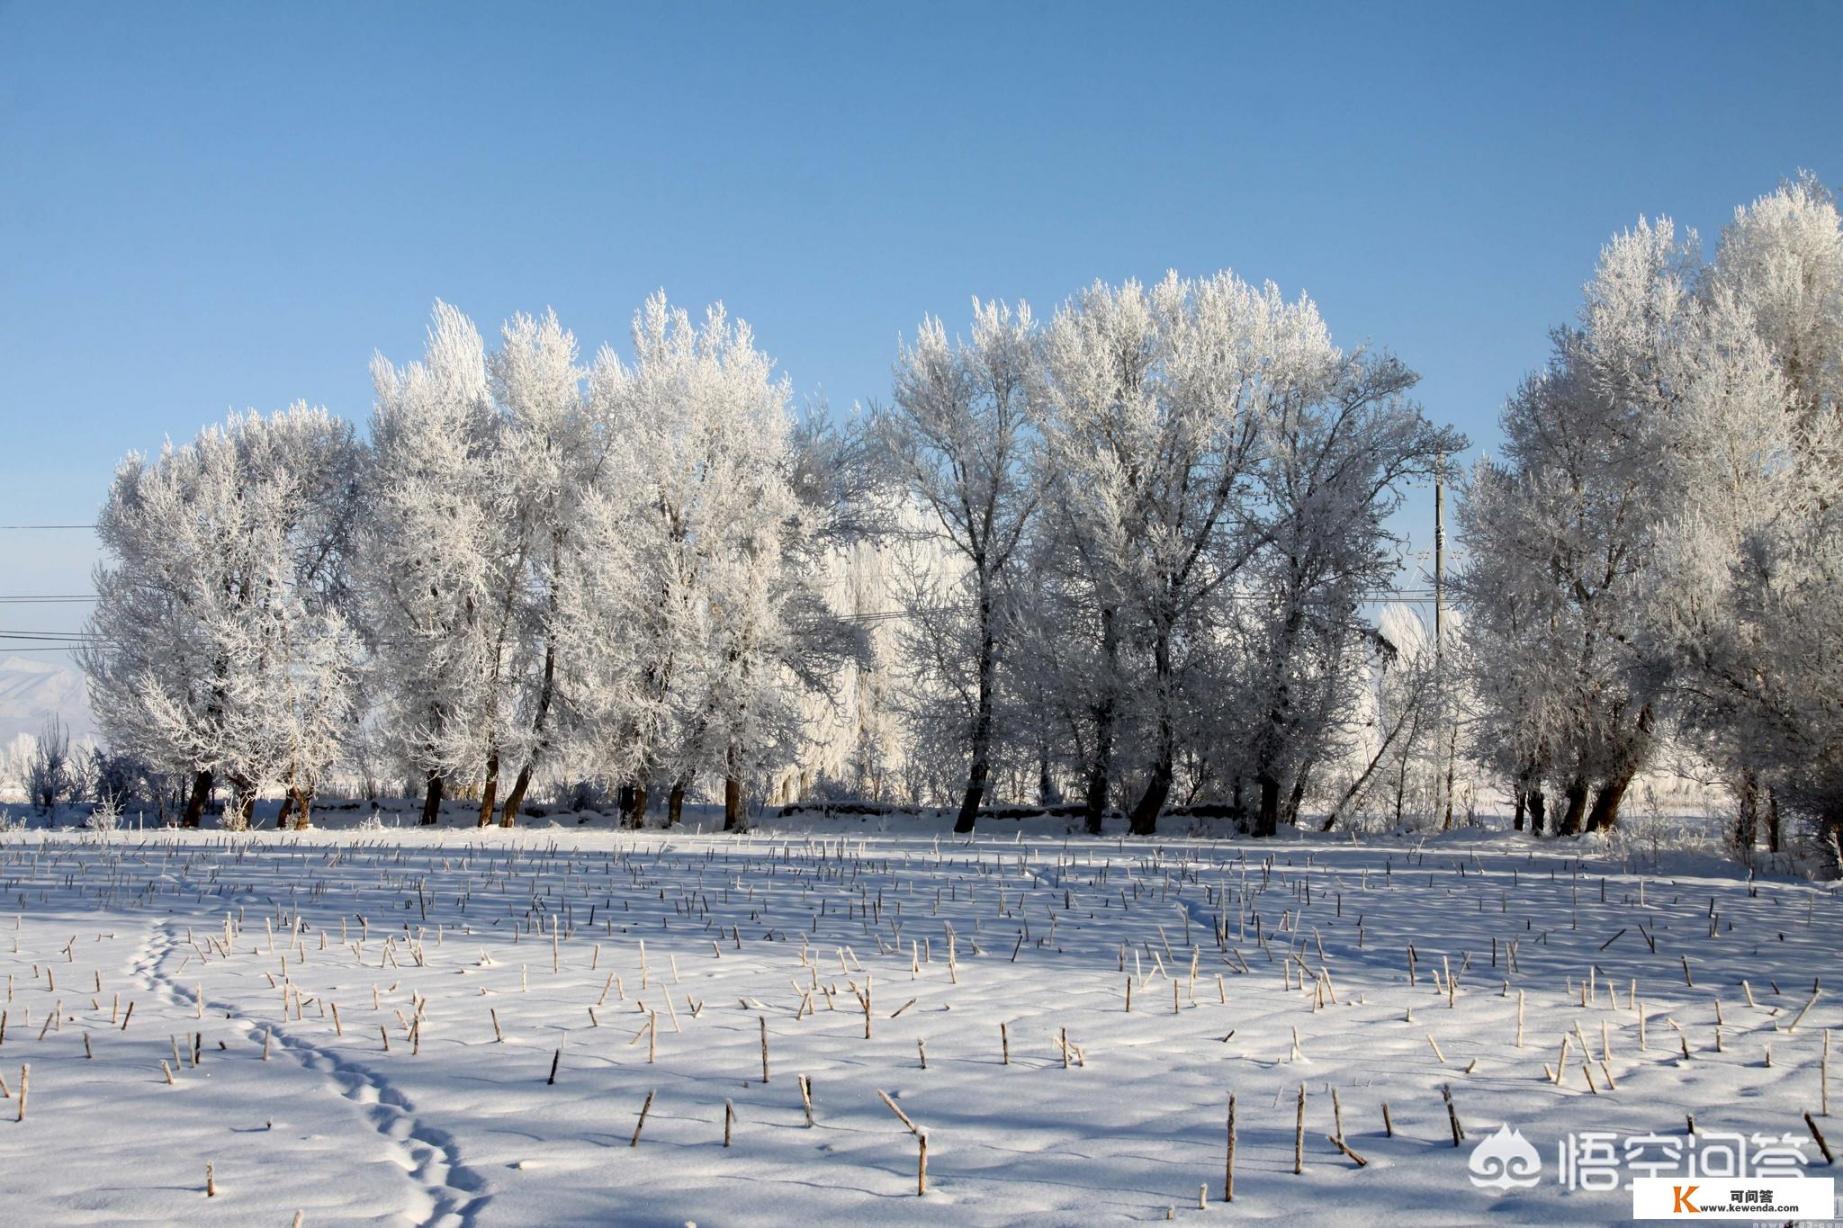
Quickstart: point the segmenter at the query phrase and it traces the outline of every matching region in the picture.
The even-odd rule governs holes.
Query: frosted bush
[[[112,796],[96,803],[84,822],[84,827],[88,830],[96,832],[113,832],[120,826],[121,816],[120,805]]]

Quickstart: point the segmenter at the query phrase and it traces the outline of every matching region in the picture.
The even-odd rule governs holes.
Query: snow
[[[27,1120],[0,1100],[9,1157],[0,1185],[11,1222],[258,1224],[462,1224],[1083,1223],[1228,1216],[1327,1223],[1581,1223],[1625,1220],[1626,1194],[1564,1190],[1554,1177],[1556,1143],[1571,1130],[1680,1133],[1690,1112],[1701,1129],[1803,1134],[1800,1112],[1817,1110],[1821,1037],[1841,1013],[1829,995],[1790,1025],[1834,960],[1840,901],[1830,889],[1693,863],[1644,877],[1503,834],[1411,843],[1066,840],[999,823],[969,845],[929,834],[863,834],[856,823],[806,818],[743,835],[578,828],[417,832],[10,834],[0,854],[0,959],[10,979],[0,1073],[17,1096],[19,1063],[32,1066]],[[1507,1122],[1544,1154],[1543,1184],[1500,1196],[1467,1181],[1470,1147]],[[1574,1056],[1559,1088],[1543,1072],[1576,1022],[1594,1048],[1596,1095]],[[1238,1103],[1236,1203],[1219,1203],[1228,1094]],[[885,1091],[928,1136],[928,1193],[916,1197],[916,1140],[876,1095]],[[1304,1175],[1291,1173],[1296,1095],[1308,1092]],[[1327,1142],[1337,1090],[1347,1142],[1370,1162],[1360,1169]],[[1452,1147],[1439,1087],[1451,1084],[1468,1143]],[[1328,973],[1335,1004],[1298,985],[1298,963]],[[1429,979],[1446,961],[1459,976],[1451,1002]],[[1627,996],[1634,980],[1649,1023],[1645,1050]],[[806,1128],[797,1076],[810,1077],[816,1124]],[[1597,1003],[1582,1009],[1578,983],[1593,965]],[[1611,1045],[1609,1089],[1597,1064],[1603,1023]],[[1514,1045],[1518,991],[1525,995],[1525,1048]],[[725,1100],[736,1108],[733,1147],[722,1147]],[[761,1019],[767,1019],[771,1078],[762,1082]],[[851,986],[871,994],[872,1038]],[[647,1093],[657,1093],[636,1146],[630,1144]]]

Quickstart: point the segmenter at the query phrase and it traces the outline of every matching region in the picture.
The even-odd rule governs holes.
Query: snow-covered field
[[[17,1224],[412,1224],[1080,1224],[1121,1221],[1291,1219],[1317,1224],[1623,1223],[1632,1207],[1625,1191],[1565,1188],[1556,1144],[1590,1130],[1684,1140],[1686,1127],[1803,1139],[1810,1175],[1829,1175],[1801,1115],[1819,1113],[1825,1032],[1843,1017],[1834,979],[1843,908],[1827,886],[1741,879],[1713,861],[1642,876],[1505,834],[1430,842],[1064,840],[1000,825],[971,843],[834,824],[743,835],[567,829],[415,832],[9,834],[0,848],[0,961],[6,973],[0,1207]],[[1540,1150],[1540,1184],[1503,1193],[1471,1182],[1471,1149],[1506,1122]],[[1222,1203],[1229,1095],[1236,1097],[1235,1200]],[[927,1192],[917,1196],[919,1139],[878,1094],[885,1093],[927,1139]],[[1299,1089],[1306,1090],[1302,1174],[1293,1172]],[[1466,1142],[1455,1148],[1441,1087],[1449,1084]]]

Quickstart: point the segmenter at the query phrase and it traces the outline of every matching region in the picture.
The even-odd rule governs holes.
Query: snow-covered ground
[[[1315,1224],[1613,1223],[1631,1215],[1625,1191],[1565,1188],[1556,1145],[1590,1130],[1685,1141],[1685,1127],[1803,1139],[1810,1175],[1829,1175],[1801,1116],[1819,1112],[1824,1033],[1843,1018],[1843,994],[1832,991],[1843,907],[1829,886],[1742,878],[1714,860],[1665,863],[1656,874],[1572,858],[1582,847],[1466,833],[1431,842],[1070,840],[1001,824],[969,844],[934,835],[866,834],[853,822],[796,820],[746,836],[565,827],[269,833],[10,833],[0,846],[0,961],[6,974],[0,1208],[16,1224],[356,1224],[1080,1224],[1121,1221],[1287,1219]],[[1502,1193],[1472,1183],[1472,1148],[1507,1122],[1540,1151],[1540,1183]],[[1221,1202],[1229,1095],[1236,1096],[1235,1202]],[[927,1136],[927,1193],[917,1197],[918,1142],[881,1091]],[[1306,1089],[1303,1173],[1293,1173],[1297,1104]],[[1467,1140],[1455,1148],[1441,1087],[1448,1084]],[[15,1122],[25,1064],[30,1066],[28,1112]],[[1548,1075],[1570,1036],[1562,1081]]]

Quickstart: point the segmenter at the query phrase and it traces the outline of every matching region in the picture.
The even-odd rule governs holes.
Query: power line
[[[96,524],[12,524],[8,525],[0,525],[0,530],[26,531],[35,530],[92,530],[96,528]]]

